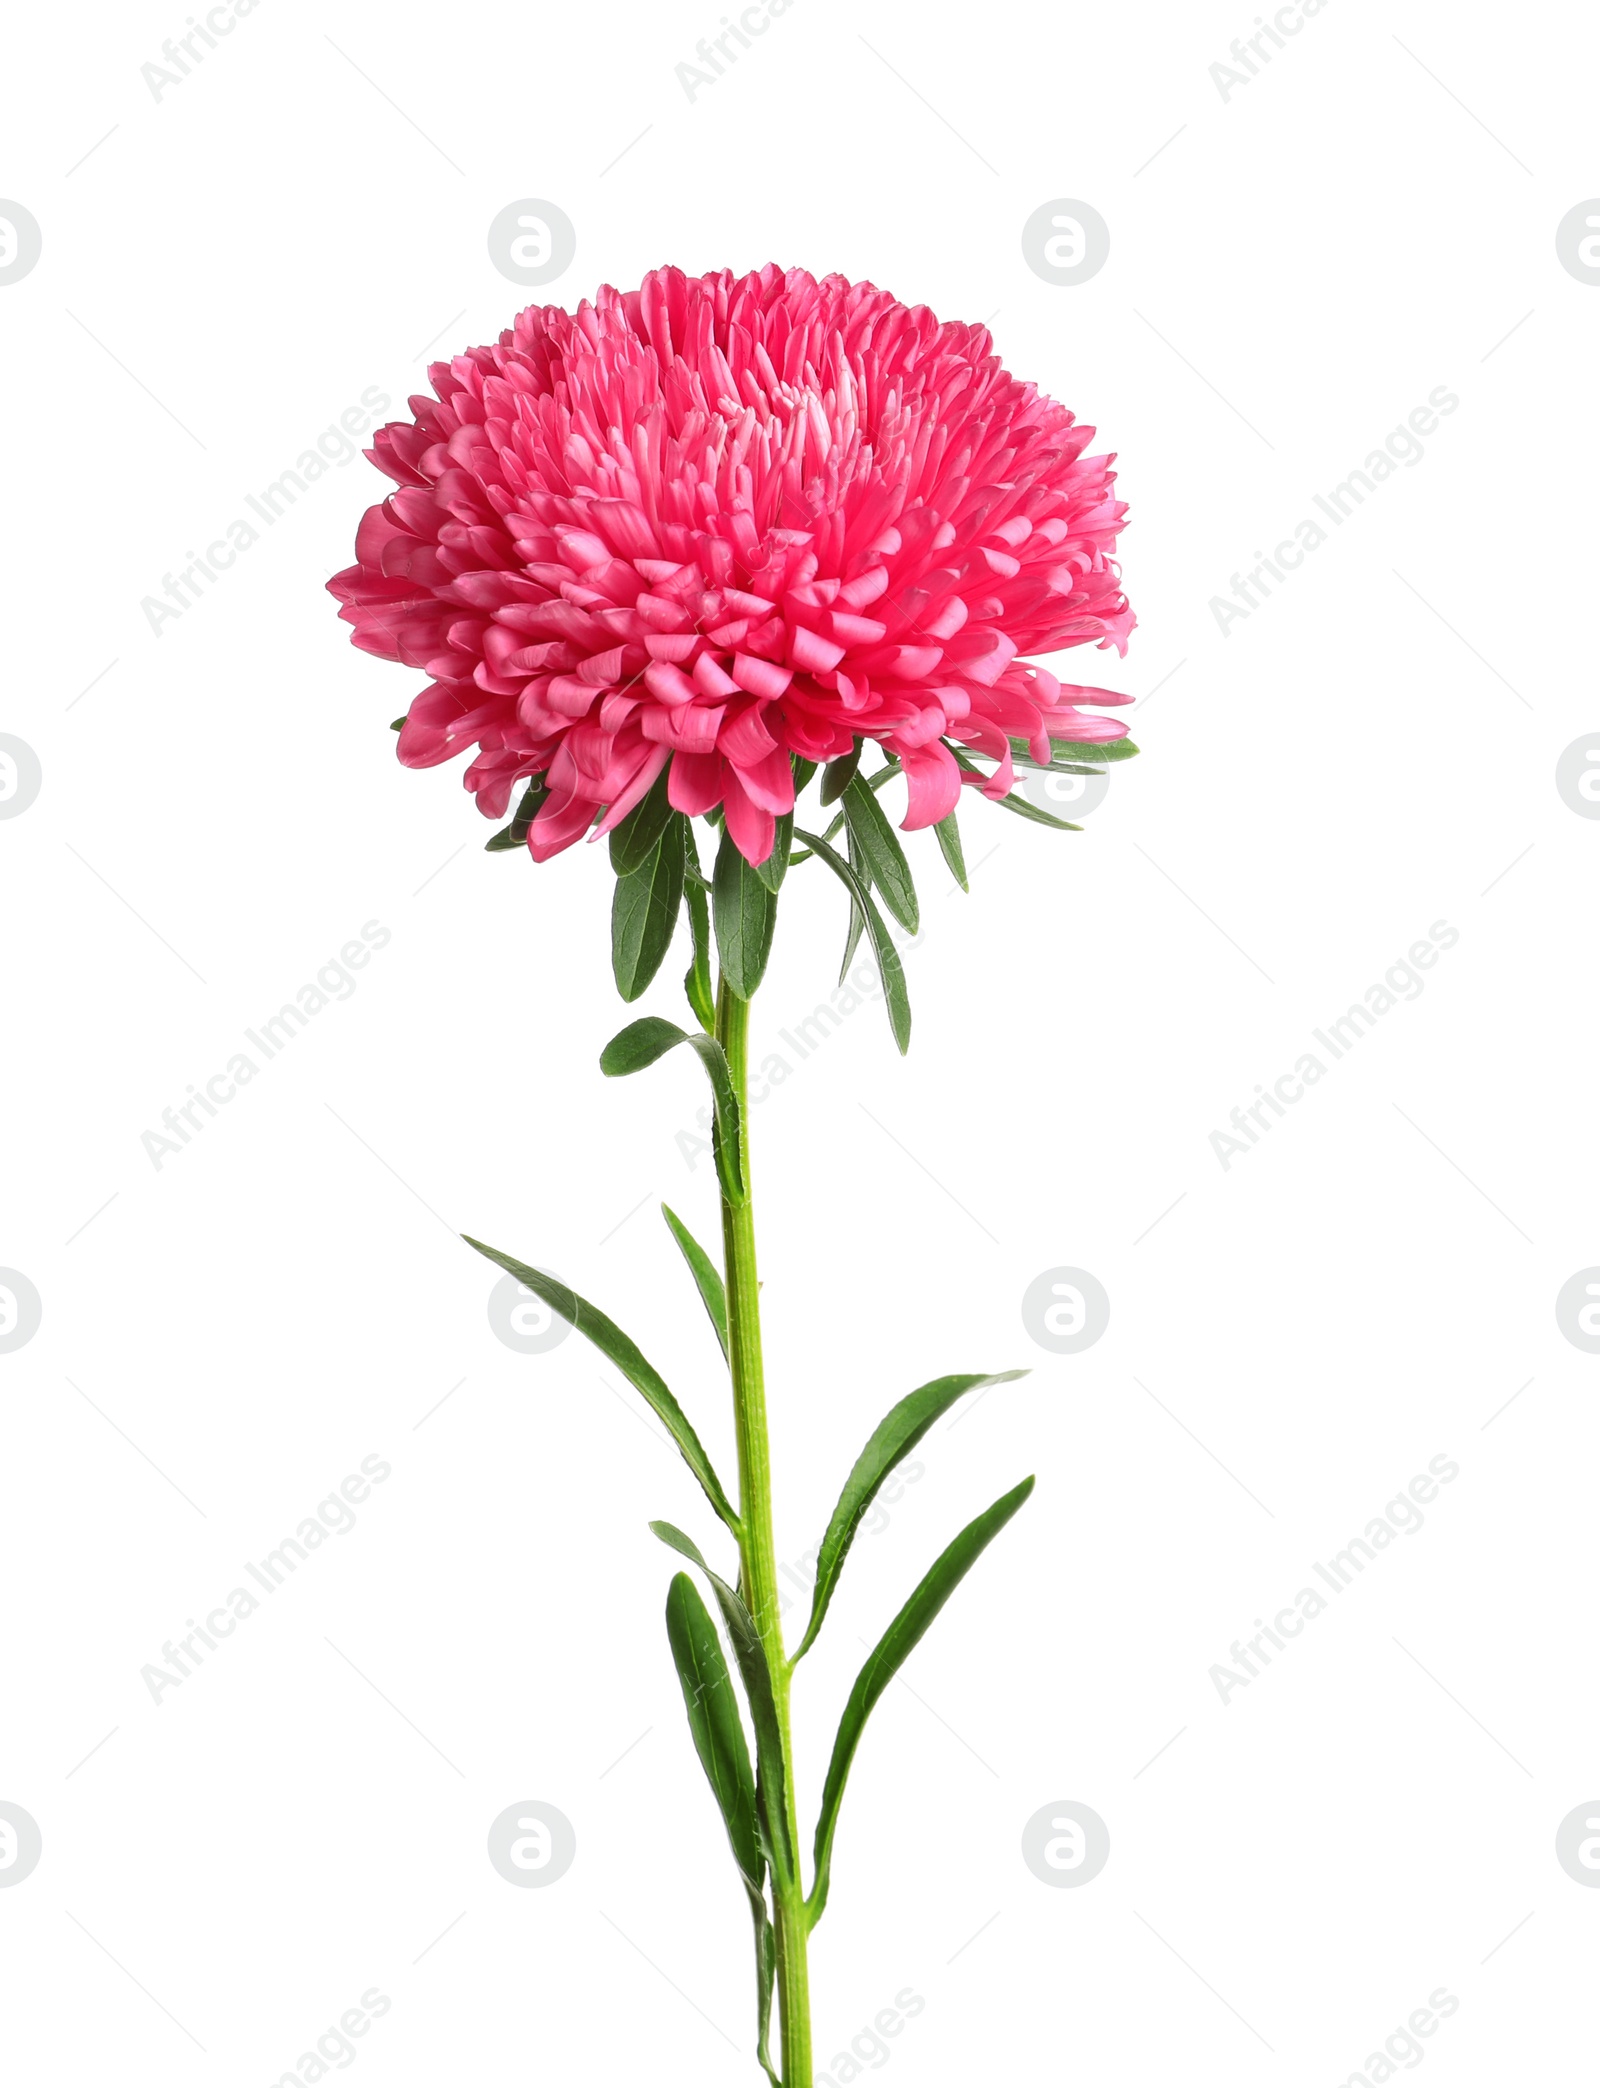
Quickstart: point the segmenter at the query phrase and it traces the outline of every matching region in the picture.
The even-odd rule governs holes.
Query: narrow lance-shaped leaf
[[[878,792],[903,771],[897,756],[889,760],[884,767],[874,772],[871,777],[866,779],[866,787],[874,792]],[[824,831],[824,839],[831,841],[845,828],[844,814],[839,812]],[[792,858],[791,865],[809,859],[806,854],[797,854]]]
[[[969,887],[956,811],[952,812],[936,824],[934,831],[946,864],[959,887],[965,892]]]
[[[886,1631],[858,1675],[840,1723],[825,1782],[815,1841],[815,1878],[807,1906],[813,1925],[826,1906],[830,1882],[832,1846],[845,1784],[867,1718],[888,1685],[982,1551],[1023,1505],[1035,1485],[1031,1476],[969,1524],[938,1559]]]
[[[858,775],[847,784],[842,799],[847,828],[856,842],[874,886],[881,891],[892,915],[911,934],[918,932],[919,909],[911,870],[901,845],[876,795]]]
[[[597,1308],[557,1280],[469,1236],[462,1236],[468,1245],[513,1276],[597,1347],[642,1395],[665,1426],[719,1517],[736,1536],[741,1532],[739,1520],[694,1429],[668,1387],[630,1338]]]
[[[640,869],[652,853],[673,816],[668,794],[669,767],[664,766],[647,794],[609,834],[609,852],[613,869],[619,877]]]
[[[1053,759],[1046,763],[1038,763],[1030,759],[1016,758],[1013,766],[1026,768],[1042,773],[1068,774],[1087,777],[1097,777],[1105,774],[1104,766],[1076,761]]]
[[[710,1258],[670,1207],[662,1204],[662,1213],[694,1278],[707,1313],[726,1359],[728,1354],[728,1336],[726,1294],[723,1279]]]
[[[769,2044],[772,2001],[776,1970],[776,1944],[774,1932],[764,1897],[747,1889],[754,1926],[757,1973],[758,2029],[757,2057],[773,2088],[783,2088],[772,2059]]]
[[[520,800],[512,821],[505,827],[497,831],[485,844],[486,852],[501,852],[520,848],[526,844],[528,831],[548,792],[543,775],[530,779]]]
[[[902,773],[902,765],[897,757],[892,757],[878,770],[865,780],[866,788],[876,794],[896,777]],[[842,809],[830,823],[824,834],[825,839],[832,841],[845,827],[845,816]]]
[[[829,762],[825,768],[820,793],[820,800],[825,805],[836,802],[842,795],[857,771],[865,742],[857,737],[848,753]]]
[[[859,906],[852,900],[846,945],[841,963],[838,983],[842,985],[852,963],[865,927],[865,917]],[[847,860],[863,883],[870,889],[870,879],[863,860],[859,855],[858,846],[854,833],[847,828],[846,833]]]
[[[735,1652],[750,1708],[757,1746],[759,1816],[764,1832],[766,1853],[773,1870],[775,1888],[795,1878],[795,1858],[788,1830],[786,1764],[767,1655],[754,1621],[740,1594],[709,1567],[693,1541],[669,1522],[653,1521],[649,1526],[659,1540],[688,1559],[704,1573],[717,1600]]]
[[[1021,1369],[995,1374],[954,1374],[923,1385],[896,1404],[879,1424],[855,1462],[835,1507],[818,1554],[812,1610],[806,1631],[792,1658],[798,1660],[816,1639],[861,1519],[890,1473],[916,1448],[936,1422],[966,1393],[1017,1380],[1028,1373]]]
[[[998,805],[1000,809],[1029,821],[1060,831],[1082,832],[1080,825],[1062,819],[1039,808],[1028,799],[1018,794],[1009,794],[1001,798],[989,801]]]
[[[1009,742],[1016,764],[1037,768],[1063,768],[1075,773],[1081,764],[1092,764],[1097,768],[1107,763],[1133,758],[1141,750],[1128,738],[1098,742],[1082,742],[1051,739],[1051,760],[1041,764],[1033,757],[1028,740],[1012,737]]]
[[[734,1857],[748,1886],[760,1893],[765,1881],[765,1863],[759,1846],[755,1781],[736,1698],[715,1626],[688,1573],[673,1576],[666,1605],[667,1630],[694,1745],[722,1815]]]
[[[748,1002],[759,985],[770,955],[778,900],[740,852],[729,833],[724,830],[713,871],[712,915],[722,979],[737,997]]]
[[[677,1045],[687,1045],[700,1059],[711,1082],[714,1104],[714,1155],[722,1187],[731,1202],[742,1203],[746,1196],[742,1170],[739,1105],[723,1048],[714,1038],[685,1031],[664,1018],[649,1016],[637,1019],[609,1041],[600,1055],[600,1070],[609,1077],[627,1076],[648,1067]]]
[[[710,965],[711,930],[709,901],[705,882],[701,875],[698,853],[691,826],[686,822],[684,836],[686,848],[685,894],[692,935],[692,960],[684,980],[685,993],[694,1014],[708,1035],[715,1030],[715,1010]]]
[[[902,961],[891,935],[862,878],[819,836],[801,832],[798,837],[824,862],[845,885],[864,916],[868,926],[893,1034],[902,1054],[908,1049],[911,1017]]]
[[[1081,827],[1058,818],[1037,808],[1026,798],[1014,793],[995,798],[984,792],[986,801],[1021,818],[1058,830],[1076,832],[1082,831]],[[964,756],[960,748],[952,748],[958,763],[968,775],[988,780],[983,770]]]
[[[788,868],[794,823],[793,811],[776,818],[773,848],[762,865],[755,866],[756,874],[768,891],[775,895],[780,889]]]
[[[619,992],[625,1001],[637,1000],[651,983],[670,945],[676,925],[684,885],[684,818],[674,812],[654,849],[640,867],[618,878],[614,893],[612,916],[612,950],[614,975]]]
[[[742,1723],[720,1641],[710,1617],[688,1574],[678,1573],[672,1581],[667,1600],[667,1629],[694,1744],[724,1820],[753,1918],[757,1980],[757,2057],[775,2088],[781,2088],[769,2051],[771,2007],[776,1965],[775,1939],[764,1895],[766,1864],[759,1841],[756,1786]]]

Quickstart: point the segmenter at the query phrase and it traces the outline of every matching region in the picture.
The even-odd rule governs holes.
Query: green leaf
[[[625,1077],[648,1067],[677,1045],[688,1045],[701,1060],[712,1086],[715,1113],[714,1157],[725,1194],[733,1203],[745,1202],[746,1192],[743,1180],[739,1105],[722,1045],[713,1037],[687,1032],[661,1017],[647,1016],[637,1019],[609,1041],[600,1055],[600,1070],[608,1077]]]
[[[919,922],[918,904],[912,875],[905,853],[875,794],[859,776],[852,778],[843,792],[843,807],[848,831],[856,841],[873,885],[880,890],[891,913],[910,934],[917,933]]]
[[[669,766],[662,769],[646,795],[609,834],[609,849],[612,866],[618,877],[640,870],[654,851],[673,815],[668,795]]]
[[[764,1898],[760,1893],[749,1892],[749,1897],[754,1925],[758,1984],[758,2034],[757,2057],[773,2088],[783,2088],[773,2063],[769,2047],[771,2008],[776,1968],[776,1950],[775,1935]]]
[[[764,974],[770,954],[776,917],[776,898],[739,851],[730,834],[724,831],[714,866],[712,912],[721,975],[731,991],[743,1001],[751,999]]]
[[[389,730],[397,733],[402,730],[406,722],[406,715],[404,715],[392,721]]]
[[[1002,809],[1031,822],[1041,824],[1058,831],[1081,832],[1082,826],[1064,820],[1039,808],[1025,797],[1017,794],[1010,794],[991,801]]]
[[[642,1395],[668,1431],[720,1519],[737,1537],[742,1526],[696,1433],[668,1387],[630,1338],[597,1308],[557,1280],[465,1234],[466,1243],[514,1277],[598,1348]]]
[[[773,848],[764,863],[756,867],[756,874],[769,892],[776,894],[781,886],[788,867],[794,821],[792,811],[777,818]]]
[[[878,1426],[856,1460],[834,1510],[818,1554],[812,1610],[807,1629],[792,1658],[797,1661],[807,1651],[819,1631],[859,1523],[885,1480],[922,1440],[938,1420],[966,1393],[1016,1380],[1028,1374],[1022,1369],[995,1374],[959,1374],[946,1376],[922,1386],[897,1403]]]
[[[799,797],[816,773],[817,762],[794,754],[791,759],[795,796]]]
[[[882,1637],[858,1675],[842,1717],[826,1777],[814,1844],[815,1878],[807,1906],[813,1925],[825,1908],[830,1884],[832,1846],[845,1784],[867,1718],[888,1685],[981,1553],[1026,1501],[1035,1483],[1031,1476],[972,1521],[937,1560]]]
[[[1047,763],[1038,763],[1027,757],[1015,759],[1014,766],[1042,773],[1067,774],[1079,776],[1096,777],[1104,774],[1104,769],[1097,765],[1054,759]]]
[[[694,1745],[720,1810],[736,1862],[749,1888],[760,1894],[765,1881],[765,1862],[759,1845],[755,1780],[737,1702],[717,1631],[688,1573],[678,1572],[670,1584],[666,1608],[666,1625]]]
[[[716,1628],[688,1574],[678,1573],[669,1587],[666,1615],[668,1633],[695,1748],[721,1812],[751,1910],[756,1954],[758,2029],[757,2057],[775,2088],[782,2088],[768,2049],[776,1961],[775,1938],[764,1895],[766,1864],[759,1837],[757,1793],[742,1722]]]
[[[842,986],[853,960],[865,927],[865,915],[852,898],[849,929],[839,974],[839,982]],[[864,863],[860,855],[854,834],[847,829],[846,838],[847,861],[870,890],[870,880]]]
[[[683,890],[685,861],[683,816],[672,814],[654,849],[639,868],[618,878],[614,893],[612,913],[612,955],[615,980],[621,997],[628,1003],[638,999],[651,983],[669,947],[676,925]]]
[[[910,1036],[911,1018],[902,960],[886,925],[861,877],[821,837],[802,832],[798,836],[839,877],[866,918],[894,1037],[902,1055],[907,1051]]]
[[[891,757],[882,768],[866,779],[867,787],[874,792],[878,792],[903,771],[898,757]],[[844,814],[840,812],[834,818],[824,832],[824,839],[832,841],[845,826]],[[791,865],[809,859],[809,855],[799,854],[791,858]]]
[[[828,763],[825,768],[820,793],[821,802],[826,805],[838,801],[857,772],[863,749],[863,740],[857,737],[848,753]]]
[[[525,845],[529,829],[548,792],[543,775],[530,779],[511,822],[493,835],[485,845],[487,852],[498,852],[516,849]]]
[[[935,825],[935,834],[946,864],[959,887],[964,891],[970,891],[956,814],[954,810]]]
[[[1081,827],[1040,810],[1025,798],[1013,793],[997,798],[989,798],[985,792],[986,801],[1027,820],[1058,830],[1080,832]],[[986,773],[968,758],[959,747],[951,747],[960,768],[969,774],[988,780]]]
[[[1080,742],[1051,739],[1051,761],[1042,765],[1033,758],[1027,740],[1012,737],[1010,741],[1014,762],[1033,768],[1054,768],[1073,773],[1079,772],[1077,765],[1085,763],[1097,765],[1134,758],[1140,750],[1134,742],[1127,738],[1105,742]]]
[[[757,1745],[757,1798],[767,1857],[773,1871],[775,1888],[794,1880],[794,1852],[788,1833],[785,1756],[767,1656],[757,1628],[740,1594],[711,1570],[692,1540],[670,1523],[654,1520],[649,1526],[659,1540],[694,1563],[706,1577],[717,1600],[736,1655],[750,1708]]]
[[[729,1355],[726,1296],[723,1279],[710,1258],[670,1207],[662,1204],[662,1213],[693,1276],[725,1358]]]
[[[686,852],[685,893],[691,928],[693,951],[691,964],[684,977],[684,989],[692,1011],[708,1035],[715,1032],[715,1010],[710,968],[710,917],[708,896],[709,886],[700,871],[698,852],[691,824],[686,820],[684,830]]]
[[[879,792],[890,782],[902,773],[902,765],[897,757],[889,757],[884,766],[865,779],[866,787],[875,793]],[[831,840],[840,832],[845,822],[842,809],[826,829],[824,838]]]

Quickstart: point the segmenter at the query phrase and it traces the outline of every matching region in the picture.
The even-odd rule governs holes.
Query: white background
[[[1556,1825],[1600,1790],[1593,1663],[1597,1360],[1561,1337],[1555,1293],[1597,1260],[1594,875],[1600,830],[1556,794],[1558,755],[1600,722],[1593,661],[1595,289],[1557,264],[1556,223],[1591,194],[1596,28],[1587,11],[1331,1],[1226,101],[1209,73],[1255,12],[1216,4],[962,12],[801,0],[692,104],[675,75],[721,8],[261,4],[159,101],[141,76],[185,14],[139,2],[27,13],[11,26],[0,186],[43,226],[39,266],[3,290],[7,730],[37,751],[43,792],[1,831],[11,1000],[2,1262],[38,1286],[42,1329],[0,1362],[1,1795],[40,1822],[42,1863],[0,1902],[8,2076],[30,2083],[278,2083],[369,1987],[393,2003],[353,2049],[361,2080],[754,2082],[747,1916],[685,1730],[660,1618],[670,1565],[644,1526],[662,1514],[710,1537],[694,1484],[579,1340],[529,1359],[496,1341],[465,1229],[559,1270],[633,1331],[731,1467],[715,1351],[654,1203],[713,1230],[713,1174],[677,1147],[702,1098],[688,1061],[613,1088],[595,1058],[623,1017],[609,978],[605,863],[491,857],[455,770],[403,773],[387,730],[421,678],[354,653],[323,587],[385,483],[360,460],[332,470],[159,637],[140,606],[373,385],[399,405],[432,357],[493,338],[529,297],[566,302],[661,263],[836,269],[992,328],[1005,361],[1095,423],[1119,459],[1132,651],[1069,661],[1138,695],[1135,761],[1075,837],[967,806],[968,899],[917,841],[927,932],[908,960],[917,1034],[903,1063],[877,1010],[856,1015],[754,1115],[782,1557],[814,1545],[848,1462],[890,1401],[941,1370],[1034,1366],[931,1440],[886,1532],[862,1540],[797,1701],[807,1811],[861,1650],[958,1525],[1030,1469],[1040,1485],[879,1709],[854,1773],[813,1967],[821,2065],[909,1985],[927,2002],[879,2063],[893,2081],[1296,2084],[1386,2079],[1368,2056],[1442,1985],[1460,2006],[1420,2047],[1431,2079],[1587,2078],[1599,1901],[1556,1863]],[[371,1454],[393,1466],[358,1517],[158,1706],[139,1674]],[[1207,1673],[1440,1454],[1461,1474],[1305,1635],[1224,1704]],[[140,1141],[369,920],[392,937],[337,1002],[159,1170]],[[1440,385],[1461,405],[1264,607],[1223,634],[1209,605]],[[1227,1170],[1210,1140],[1438,920],[1460,938],[1402,1004]],[[827,994],[844,928],[840,894],[797,872],[756,1016],[759,1053]],[[527,294],[490,266],[488,221],[522,196],[556,200],[578,229],[569,273]],[[488,1822],[533,1797],[575,1822],[578,1861],[550,1890],[515,1891],[485,1859]],[[1061,1264],[1092,1270],[1112,1298],[1110,1331],[1081,1356],[1050,1355],[1022,1327],[1025,1286]],[[1060,1798],[1104,1816],[1112,1859],[1090,1886],[1051,1891],[1021,1861],[1023,1822]],[[1029,272],[1020,227],[1052,197],[1088,199],[1111,226],[1110,263],[1076,289]],[[677,1015],[676,957],[645,1006]]]

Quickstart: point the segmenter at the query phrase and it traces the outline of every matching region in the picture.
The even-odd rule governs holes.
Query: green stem
[[[788,1835],[795,1854],[795,1875],[787,1880],[774,1876],[773,1891],[784,2088],[813,2088],[807,1950],[810,1923],[801,1880],[790,1717],[791,1669],[784,1650],[776,1574],[769,1442],[766,1412],[749,1148],[747,1054],[749,1004],[719,982],[715,1033],[723,1048],[739,1106],[745,1199],[735,1204],[723,1195],[722,1210],[730,1363],[739,1459],[742,1589],[767,1652],[783,1748]]]

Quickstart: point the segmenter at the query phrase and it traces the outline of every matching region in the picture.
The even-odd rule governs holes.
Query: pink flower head
[[[901,304],[872,285],[768,266],[745,276],[654,270],[630,293],[606,287],[576,311],[531,306],[498,341],[429,368],[435,395],[410,399],[415,419],[380,428],[369,456],[399,487],[362,519],[355,563],[328,583],[360,648],[428,673],[398,736],[401,762],[426,768],[476,746],[465,780],[487,817],[503,817],[517,782],[542,776],[546,793],[526,837],[537,860],[624,819],[667,765],[671,807],[695,816],[721,805],[728,834],[750,864],[764,863],[795,796],[795,763],[833,760],[870,737],[897,759],[908,781],[907,829],[943,820],[967,780],[1000,797],[1012,788],[1013,740],[1044,764],[1052,741],[1115,741],[1127,727],[1078,707],[1130,700],[1106,689],[1067,686],[1027,656],[1092,642],[1124,651],[1133,620],[1111,552],[1125,516],[1107,455],[1086,455],[1095,430],[1000,366],[987,331]],[[989,773],[956,758],[953,745],[994,763]]]

